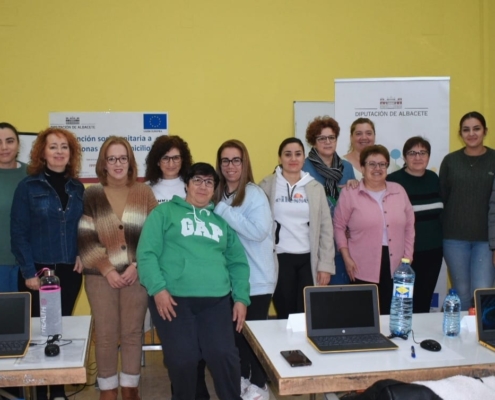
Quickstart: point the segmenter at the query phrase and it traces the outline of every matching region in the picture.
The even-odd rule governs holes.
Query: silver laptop
[[[0,358],[15,357],[23,357],[27,351],[30,340],[31,330],[31,294],[27,292],[16,292],[14,293],[0,293]]]
[[[305,310],[307,337],[310,342],[318,351],[323,353],[384,350],[398,349],[397,345],[380,333],[378,290],[377,286],[372,284],[365,285],[324,286],[306,287],[304,290]]]
[[[495,351],[495,288],[489,288],[485,289],[479,289],[475,290],[475,301],[477,325],[477,331],[479,343],[493,351]]]

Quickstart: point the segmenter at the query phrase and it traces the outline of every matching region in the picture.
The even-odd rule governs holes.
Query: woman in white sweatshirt
[[[275,247],[279,264],[278,281],[273,297],[274,305],[279,319],[287,319],[289,314],[304,312],[303,290],[305,286],[320,285],[327,285],[330,281],[331,275],[335,273],[333,234],[332,221],[323,186],[307,173],[302,170],[305,159],[303,143],[298,139],[293,137],[284,140],[279,147],[279,165],[276,169],[274,174],[264,178],[260,185],[269,198],[275,222]]]

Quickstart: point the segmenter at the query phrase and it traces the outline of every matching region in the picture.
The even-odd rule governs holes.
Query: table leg
[[[36,386],[27,386],[23,387],[23,395],[25,400],[35,400],[37,399],[36,390]]]
[[[313,393],[309,395],[309,400],[316,400],[316,394]]]

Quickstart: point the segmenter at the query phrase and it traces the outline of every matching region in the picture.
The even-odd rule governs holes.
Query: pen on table
[[[411,346],[411,356],[412,358],[416,358],[415,350],[414,346]]]

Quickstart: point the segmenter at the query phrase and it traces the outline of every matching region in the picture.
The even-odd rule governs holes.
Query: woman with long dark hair
[[[303,290],[305,286],[329,284],[331,275],[335,273],[333,232],[332,221],[324,189],[310,174],[302,170],[305,158],[303,143],[298,139],[293,137],[285,139],[280,145],[278,152],[280,166],[276,168],[275,173],[263,179],[260,185],[267,195],[270,203],[275,223],[275,248],[279,264],[278,279],[273,298],[274,305],[279,319],[287,319],[289,314],[304,312]]]

